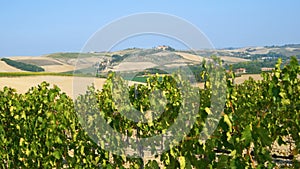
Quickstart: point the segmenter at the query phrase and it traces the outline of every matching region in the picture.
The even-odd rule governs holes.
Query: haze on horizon
[[[39,55],[58,52],[79,52],[90,37],[98,30],[116,19],[133,14],[147,12],[153,12],[164,13],[174,15],[184,19],[198,27],[209,39],[216,48],[256,46],[295,44],[300,44],[300,22],[298,17],[300,16],[300,1],[296,0],[278,1],[280,0],[268,1],[261,1],[257,0],[247,1],[239,1],[235,0],[225,1],[218,0],[201,2],[196,0],[187,2],[177,0],[173,1],[160,1],[156,0],[143,2],[135,0],[131,1],[117,1],[115,0],[103,2],[94,0],[84,2],[72,1],[36,1],[31,0],[18,2],[4,1],[0,1],[0,6],[1,10],[0,15],[1,24],[0,29],[0,57],[12,56]],[[150,48],[159,45],[169,45],[175,48],[185,48],[181,44],[162,38],[145,38],[137,37],[119,44],[115,49],[122,49],[130,47]]]

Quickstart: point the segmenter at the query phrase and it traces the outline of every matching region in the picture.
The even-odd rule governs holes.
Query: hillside
[[[0,60],[0,72],[22,72],[22,70],[18,69],[7,64],[3,61]]]
[[[21,56],[9,57],[9,59],[42,67],[47,72],[53,72],[57,73],[66,72],[72,73],[75,69],[75,73],[84,74],[89,74],[94,75],[99,72],[104,74],[110,71],[139,71],[147,69],[168,69],[190,65],[199,65],[204,59],[208,61],[210,56],[214,55],[220,58],[227,69],[229,68],[229,65],[236,65],[235,68],[240,67],[245,63],[250,61],[254,61],[260,64],[260,66],[264,66],[268,62],[267,66],[273,66],[278,58],[283,58],[284,63],[289,60],[290,56],[297,56],[299,61],[300,55],[300,45],[285,45],[283,46],[246,47],[240,48],[231,48],[211,50],[183,51],[157,49],[159,48],[146,49],[132,48],[119,51],[111,52],[74,53],[55,53],[37,57]],[[22,72],[22,71],[6,64],[6,63],[0,61],[0,72]]]
[[[299,61],[300,51],[300,46],[294,45],[287,45],[280,47],[276,46],[272,47],[261,47],[230,49],[218,49],[214,51],[203,50],[194,52],[190,51],[171,51],[152,49],[126,49],[121,51],[111,52],[89,53],[55,53],[37,57],[25,56],[8,57],[12,60],[42,67],[46,71],[41,74],[37,74],[21,70],[8,65],[4,62],[0,60],[0,65],[1,81],[0,88],[7,85],[16,88],[21,92],[29,87],[46,80],[53,84],[59,85],[68,95],[72,95],[72,87],[73,77],[66,77],[64,73],[68,75],[78,75],[94,77],[96,76],[105,78],[107,73],[110,71],[122,72],[123,77],[127,80],[138,82],[145,82],[149,74],[167,74],[180,67],[188,66],[195,76],[198,85],[203,87],[203,79],[201,79],[200,72],[202,71],[201,64],[204,59],[209,61],[211,55],[215,55],[219,56],[227,70],[232,65],[233,70],[240,68],[247,68],[246,73],[238,74],[236,81],[237,84],[241,83],[250,77],[257,79],[262,79],[259,75],[261,67],[273,67],[280,56],[283,60],[283,64],[288,62],[291,54],[296,55]],[[103,84],[103,82],[99,80],[99,84]]]
[[[45,69],[45,72],[53,72],[58,73],[63,72],[70,71],[74,70],[74,66],[62,62],[57,59],[43,56],[39,57],[21,56],[18,56],[14,57],[10,57],[11,60],[15,60],[16,61],[25,63],[39,66]]]

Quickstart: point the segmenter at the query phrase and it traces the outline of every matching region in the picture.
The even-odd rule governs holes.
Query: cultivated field
[[[4,86],[7,86],[16,89],[18,93],[26,93],[31,87],[36,86],[45,81],[51,84],[51,86],[56,85],[64,92],[68,95],[68,96],[73,97],[74,92],[77,93],[78,91],[82,91],[86,89],[86,85],[84,84],[89,84],[94,83],[97,89],[101,89],[106,79],[102,79],[98,78],[96,79],[87,77],[83,77],[61,76],[23,76],[21,77],[0,77],[0,89],[2,90]]]
[[[244,82],[244,81],[249,79],[250,77],[254,79],[255,80],[262,80],[262,76],[261,78],[260,74],[246,74],[239,77],[236,77],[234,81],[235,84],[240,84]],[[193,85],[203,89],[204,87],[204,83],[197,83],[197,85]]]
[[[157,65],[151,62],[123,62],[118,65],[114,67],[113,71],[126,71],[139,70],[143,70],[147,68],[151,68],[157,66]]]
[[[7,86],[16,89],[18,93],[24,93],[28,91],[31,87],[36,86],[45,81],[51,84],[51,86],[56,85],[64,92],[69,96],[72,97],[75,95],[82,94],[84,93],[88,85],[94,84],[96,88],[97,89],[101,90],[104,83],[105,83],[106,79],[101,78],[83,77],[61,76],[56,76],[46,75],[44,76],[33,76],[11,77],[0,77],[0,89],[3,89],[4,86]],[[262,79],[259,74],[249,74],[245,75],[241,75],[243,76],[235,78],[235,83],[238,84],[242,83],[243,81],[248,80],[250,76],[251,77],[256,80],[260,80]],[[195,86],[201,87],[199,88],[204,88],[204,84],[203,83],[199,83]],[[132,85],[134,83],[140,83],[138,82],[129,82],[129,85]]]
[[[61,62],[58,60],[53,58],[45,57],[41,56],[41,57],[20,56],[16,56],[18,57],[10,57],[11,60],[19,61],[21,62],[35,65],[40,66],[45,69],[45,72],[56,72],[54,73],[73,71],[75,66]],[[0,72],[2,72],[2,68],[0,68]]]
[[[78,96],[78,94],[84,94],[88,86],[94,85],[96,89],[101,90],[106,80],[107,79],[101,78],[83,77],[61,76],[56,76],[47,75],[43,76],[32,76],[10,77],[0,77],[0,90],[2,90],[5,86],[10,87],[16,89],[17,93],[25,93],[32,87],[37,86],[43,82],[44,81],[45,81],[51,85],[52,88],[54,84],[55,85],[58,86],[62,91],[72,98],[75,96]],[[141,84],[139,82],[135,82],[129,81],[128,84],[130,85],[134,85],[132,84],[137,83]]]
[[[7,65],[4,61],[0,61],[0,72],[25,72],[21,70],[13,67],[9,65]]]
[[[176,54],[181,56],[185,59],[190,60],[196,62],[201,62],[205,59],[202,57],[197,55],[181,52],[176,52]]]
[[[221,59],[227,62],[233,63],[244,62],[251,61],[248,59],[239,58],[235,57],[225,56],[220,56]]]
[[[260,74],[246,74],[244,75],[240,76],[242,77],[236,77],[235,82],[234,80],[235,84],[241,84],[242,83],[246,80],[248,80],[251,76],[254,80],[258,81],[256,80],[262,80],[262,76],[261,78]]]

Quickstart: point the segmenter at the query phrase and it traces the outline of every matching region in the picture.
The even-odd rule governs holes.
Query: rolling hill
[[[233,48],[210,50],[184,51],[170,51],[158,49],[157,48],[147,49],[132,48],[119,51],[111,52],[74,53],[55,53],[37,57],[25,56],[19,56],[9,57],[9,59],[25,63],[39,66],[45,69],[45,72],[52,72],[59,73],[68,72],[70,73],[74,71],[80,73],[91,73],[101,66],[101,71],[104,72],[112,71],[141,70],[148,68],[160,68],[165,67],[172,68],[187,65],[196,65],[201,63],[203,59],[208,60],[210,55],[215,55],[221,59],[225,65],[227,65],[256,60],[264,61],[268,61],[268,59],[278,59],[278,57],[286,57],[287,59],[292,55],[300,57],[300,45],[285,45],[283,46],[248,47],[240,48]],[[0,72],[22,72],[22,71],[6,64],[0,60]]]

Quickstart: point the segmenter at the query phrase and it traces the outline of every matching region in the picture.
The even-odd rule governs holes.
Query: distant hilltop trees
[[[35,72],[43,72],[45,71],[44,68],[43,68],[39,66],[25,63],[16,61],[6,58],[2,58],[1,60],[5,62],[7,63],[5,64],[7,64],[18,69],[26,71]]]
[[[155,48],[159,50],[170,51],[175,51],[175,49],[169,46],[163,45],[159,46],[158,46]]]

